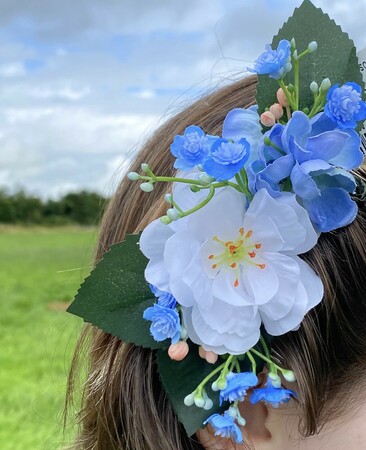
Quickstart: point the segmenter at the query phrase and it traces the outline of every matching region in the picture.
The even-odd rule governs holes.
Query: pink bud
[[[206,352],[202,346],[199,346],[199,355],[202,359],[206,359]]]
[[[289,106],[288,103],[286,96],[282,88],[279,88],[277,92],[277,98],[280,105],[284,107]]]
[[[184,359],[187,355],[189,351],[189,347],[186,341],[179,341],[179,342],[175,344],[171,344],[168,350],[168,354],[171,359],[173,360],[180,361]]]
[[[206,358],[205,358],[207,362],[211,364],[215,364],[216,363],[218,359],[218,355],[215,353],[211,351],[207,351],[206,354]]]
[[[274,115],[269,111],[265,111],[267,112],[262,113],[260,119],[261,123],[265,126],[267,127],[271,127],[276,123],[276,119]]]
[[[280,119],[283,115],[283,108],[279,103],[275,103],[270,107],[270,111],[274,116],[276,120]]]

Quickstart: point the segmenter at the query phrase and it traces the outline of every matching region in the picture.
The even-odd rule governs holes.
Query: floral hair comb
[[[178,416],[190,436],[205,424],[211,424],[217,434],[242,442],[241,428],[246,423],[237,406],[247,395],[251,403],[264,401],[276,407],[298,394],[281,386],[281,376],[289,382],[296,380],[293,372],[276,364],[270,354],[271,339],[299,328],[306,313],[323,299],[323,286],[319,276],[298,256],[309,251],[316,245],[319,235],[349,225],[357,215],[357,204],[353,196],[365,191],[355,180],[351,172],[363,163],[359,130],[366,117],[366,104],[363,99],[364,87],[353,43],[330,18],[309,1],[305,0],[249,70],[258,74],[257,105],[248,109],[234,109],[226,115],[221,136],[208,135],[200,127],[192,125],[174,139],[170,150],[176,158],[174,166],[178,171],[175,177],[158,176],[144,163],[141,174],[129,173],[131,181],[140,181],[142,191],[151,192],[156,183],[172,183],[172,190],[164,197],[169,205],[166,215],[154,221],[139,235],[131,235],[110,249],[82,285],[69,311],[122,340],[155,350],[160,378]],[[258,387],[257,375],[266,363],[269,373],[264,386]]]

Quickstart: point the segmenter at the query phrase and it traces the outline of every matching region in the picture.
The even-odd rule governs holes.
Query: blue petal
[[[329,188],[321,191],[321,195],[310,200],[303,200],[303,205],[308,212],[312,221],[321,232],[328,232],[347,225],[351,223],[356,217],[358,208],[356,203],[351,199],[349,195],[344,189],[338,188]]]
[[[230,111],[229,112],[224,120],[222,132],[222,137],[226,139],[233,139],[234,141],[238,141],[244,137],[248,139],[249,136],[260,133],[261,127],[259,123],[259,117],[255,110],[252,109],[246,110],[242,108],[237,108]],[[253,121],[257,117],[258,126],[256,127]]]
[[[203,136],[204,134],[203,130],[200,127],[193,125],[191,126],[190,126],[185,129],[184,136],[191,133],[196,133],[200,136]]]
[[[337,130],[323,132],[319,135],[309,138],[307,142],[307,149],[310,153],[309,159],[322,159],[326,161],[334,160],[337,161],[338,155],[343,153],[347,155],[347,159],[343,157],[343,160],[348,159],[350,160],[344,163],[348,162],[347,167],[352,161],[352,149],[359,151],[359,145],[354,146],[354,142],[351,136],[347,133]]]
[[[177,158],[175,162],[174,163],[174,168],[184,171],[186,171],[192,169],[197,164],[188,162],[186,159],[181,158]]]
[[[315,136],[324,132],[333,130],[338,126],[324,113],[319,113],[311,119],[312,130],[311,131],[310,136]]]
[[[282,135],[282,144],[284,149],[289,153],[289,146],[290,136],[294,136],[299,146],[304,146],[306,142],[306,137],[311,131],[311,123],[307,115],[300,111],[295,111],[293,114],[291,119],[286,126]]]
[[[233,164],[225,165],[217,163],[211,158],[204,163],[203,167],[206,173],[214,178],[218,181],[224,181],[229,180],[235,176],[244,166],[248,158],[244,158],[237,163]],[[248,156],[249,158],[249,153]]]
[[[354,178],[350,173],[342,169],[336,168],[332,168],[323,173],[320,173],[315,176],[312,174],[319,189],[324,189],[334,187],[341,188],[348,192],[354,192],[356,185]]]
[[[173,142],[170,147],[171,153],[174,155],[172,156],[178,157],[180,154],[180,150],[185,141],[185,140],[184,136],[176,135]]]
[[[271,183],[278,183],[286,178],[290,175],[295,163],[293,156],[290,153],[277,159],[271,163],[267,165],[267,166],[261,173],[261,177]]]
[[[293,191],[303,199],[311,199],[315,197],[319,196],[320,192],[315,182],[311,176],[297,163],[296,163],[291,173],[291,180],[293,188]]]
[[[360,148],[361,146],[360,136],[356,131],[352,130],[344,130],[343,132],[349,135],[349,139],[345,141],[344,145],[341,152],[335,157],[329,160],[330,163],[348,170],[350,170],[358,167],[362,164],[364,157],[363,153]]]
[[[354,117],[356,121],[360,121],[366,119],[366,103],[363,101],[361,101],[360,104],[360,110],[358,112]]]

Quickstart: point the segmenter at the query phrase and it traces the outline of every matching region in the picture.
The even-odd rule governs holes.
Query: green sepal
[[[188,407],[184,403],[184,398],[195,390],[205,377],[210,374],[213,370],[224,362],[224,359],[219,357],[218,362],[214,365],[208,363],[199,356],[198,351],[198,346],[190,342],[190,351],[183,361],[174,361],[170,359],[166,351],[160,350],[157,353],[158,372],[168,397],[180,422],[182,423],[188,435],[191,436],[203,427],[203,422],[213,414],[222,412],[228,408],[229,404],[226,401],[220,408],[219,403],[219,392],[212,391],[211,386],[212,382],[218,378],[219,374],[215,376],[206,384],[205,388],[208,395],[213,400],[213,408],[209,410],[205,410],[194,405]],[[251,371],[251,366],[247,357],[242,361],[240,361],[240,367],[242,372]],[[257,372],[261,371],[263,367],[263,361],[256,358],[257,366]]]
[[[169,345],[169,341],[157,342],[152,338],[149,329],[151,322],[143,320],[143,313],[146,308],[153,305],[156,301],[144,277],[144,271],[148,261],[139,248],[138,244],[140,235],[127,235],[124,241],[112,246],[81,286],[73,302],[69,307],[67,311],[82,318],[87,322],[127,342],[153,349],[163,348]]]
[[[280,40],[284,39],[289,40],[295,38],[297,49],[299,54],[305,50],[311,41],[317,41],[318,49],[314,52],[304,57],[300,62],[300,110],[306,107],[312,108],[313,96],[309,88],[311,82],[316,81],[319,85],[324,78],[329,78],[332,85],[337,83],[341,85],[346,82],[351,81],[360,85],[364,92],[364,85],[357,58],[354,43],[342,29],[319,8],[315,7],[310,0],[304,0],[300,7],[295,9],[293,14],[274,37],[272,43],[272,48],[276,49]],[[256,97],[260,115],[268,107],[277,102],[276,93],[279,87],[278,82],[267,75],[259,75]],[[285,84],[294,83],[292,70],[284,79]]]

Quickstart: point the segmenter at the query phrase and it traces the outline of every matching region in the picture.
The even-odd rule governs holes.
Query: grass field
[[[88,273],[97,231],[78,228],[48,229],[0,228],[0,446],[1,450],[27,450],[40,449],[45,450],[62,448],[62,423],[61,418],[67,371],[71,355],[82,321],[64,312],[63,306],[71,300],[81,281]]]

